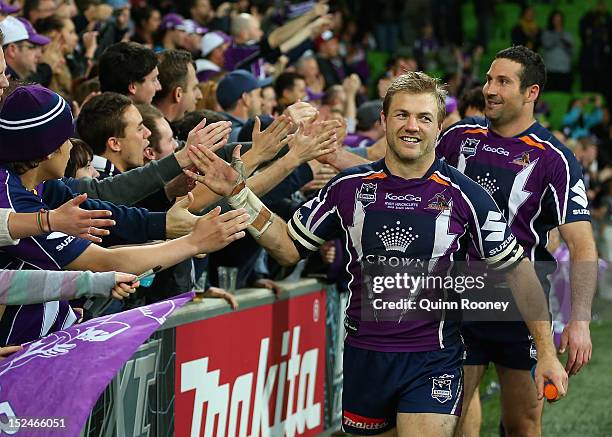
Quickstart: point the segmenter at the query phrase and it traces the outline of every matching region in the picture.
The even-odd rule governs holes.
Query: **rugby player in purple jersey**
[[[555,271],[555,260],[546,248],[549,232],[556,227],[571,251],[572,316],[562,335],[560,352],[568,351],[567,372],[573,376],[590,360],[592,349],[589,327],[592,301],[597,283],[597,253],[590,221],[587,197],[581,168],[574,155],[534,118],[534,107],[545,85],[546,71],[541,56],[522,45],[500,50],[489,69],[483,91],[485,99],[485,117],[468,117],[449,127],[441,136],[436,149],[437,155],[485,188],[494,199],[528,257],[535,265],[544,290],[548,293],[550,286],[546,275]],[[541,418],[543,402],[539,401],[529,371],[541,354],[524,323],[517,321],[504,323],[472,323],[463,325],[462,332],[466,343],[465,392],[469,400],[475,391],[489,362],[494,362],[500,380],[503,424],[508,435],[539,436],[541,432]]]
[[[198,151],[192,159],[206,175],[199,179],[218,194],[225,196],[234,208],[245,207],[250,214],[249,231],[279,263],[290,266],[328,240],[339,237],[343,239],[349,259],[348,265],[350,298],[345,323],[347,330],[344,360],[343,429],[351,434],[386,436],[452,436],[460,415],[463,395],[462,348],[458,321],[444,318],[411,320],[402,314],[398,319],[361,317],[371,313],[364,271],[369,263],[376,263],[382,259],[420,260],[430,267],[430,272],[446,271],[454,261],[464,260],[469,246],[477,247],[479,257],[491,268],[505,273],[504,278],[512,289],[522,312],[530,308],[539,308],[538,317],[525,318],[540,356],[536,371],[537,392],[542,396],[544,379],[550,379],[559,389],[559,399],[567,392],[567,374],[556,357],[547,319],[545,297],[534,270],[490,195],[479,185],[436,157],[434,149],[444,115],[445,91],[437,81],[422,73],[408,73],[395,79],[385,97],[382,117],[389,149],[383,160],[345,170],[329,182],[317,196],[300,207],[288,224],[273,215],[245,185],[240,175],[240,161],[237,153],[232,167],[226,165],[212,153]],[[301,126],[298,135],[308,135],[317,130],[316,121],[314,126]]]

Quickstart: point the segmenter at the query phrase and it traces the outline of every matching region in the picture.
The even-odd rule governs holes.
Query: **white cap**
[[[0,29],[4,36],[4,45],[20,41],[28,40],[29,36],[26,27],[16,18],[12,16],[8,16],[0,22]]]
[[[208,32],[202,37],[201,44],[201,48],[202,56],[205,57],[209,54],[216,48],[220,46],[225,43],[225,39],[222,36],[215,32]]]

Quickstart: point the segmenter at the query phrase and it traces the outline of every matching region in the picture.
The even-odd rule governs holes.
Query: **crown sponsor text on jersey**
[[[383,255],[378,255],[370,254],[365,256],[365,259],[368,264],[374,265],[396,267],[402,266],[403,267],[414,267],[423,268],[425,265],[425,261],[421,259],[398,257],[390,257]]]

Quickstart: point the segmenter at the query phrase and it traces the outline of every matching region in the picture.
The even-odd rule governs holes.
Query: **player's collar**
[[[428,169],[424,175],[417,180],[423,180],[427,179],[436,171],[440,168],[441,164],[441,159],[435,158],[432,164]],[[389,176],[401,178],[401,176],[396,175],[392,173],[386,165],[384,157],[382,159],[375,163],[374,168],[377,169],[381,169]]]
[[[511,138],[520,138],[535,132],[539,130],[541,126],[539,122],[536,119],[527,129],[515,135]],[[509,138],[511,137],[503,137],[494,131],[491,121],[487,118],[488,135],[495,137],[502,138]]]

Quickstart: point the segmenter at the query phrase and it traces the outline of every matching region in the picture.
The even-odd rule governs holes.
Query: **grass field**
[[[592,361],[578,375],[571,378],[568,397],[558,403],[545,405],[543,421],[543,436],[612,437],[612,302],[598,300],[594,306],[594,316],[599,319],[591,324],[591,330],[593,345],[593,354]],[[481,437],[497,437],[500,413],[498,393],[487,400],[483,402],[483,420]],[[489,368],[481,388],[481,393],[496,377],[493,369]],[[563,356],[562,363],[567,362]]]

